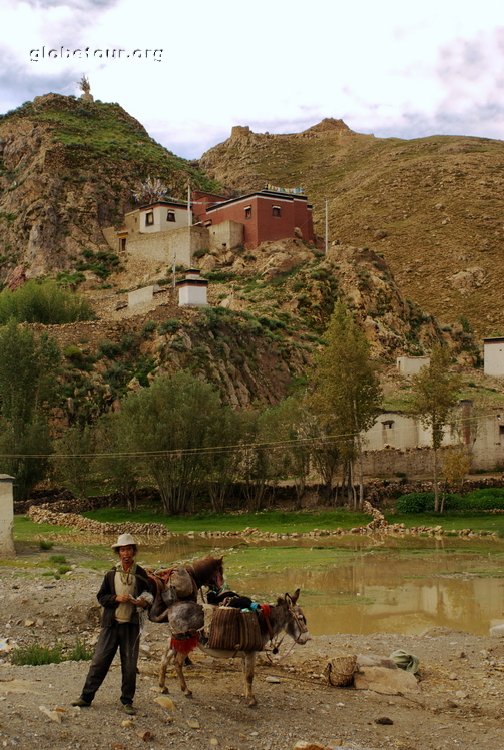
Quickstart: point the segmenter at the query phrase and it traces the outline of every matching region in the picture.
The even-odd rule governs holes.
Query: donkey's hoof
[[[188,690],[184,693],[184,694],[186,698],[192,699],[193,697],[192,691]]]
[[[161,688],[161,694],[167,694],[169,693],[169,689],[165,686],[160,686]]]

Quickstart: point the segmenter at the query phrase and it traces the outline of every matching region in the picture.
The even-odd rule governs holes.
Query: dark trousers
[[[130,623],[114,623],[109,627],[105,627],[101,629],[95,650],[81,696],[85,700],[90,704],[106,676],[118,647],[120,655],[122,676],[121,693],[121,704],[132,704],[135,693],[138,655],[139,651],[139,625]]]

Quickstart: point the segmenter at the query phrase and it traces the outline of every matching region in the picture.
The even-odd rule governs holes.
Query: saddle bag
[[[181,567],[172,570],[165,585],[173,589],[178,599],[185,599],[192,596],[194,593],[194,582],[191,576],[185,568]]]
[[[262,635],[258,618],[256,612],[242,612],[237,608],[221,606],[215,609],[209,631],[208,648],[228,650],[251,651],[260,651],[263,647]]]
[[[215,609],[210,625],[207,647],[213,649],[235,650],[239,648],[240,629],[239,628],[240,612],[237,608],[226,607],[222,606]]]
[[[239,627],[239,649],[245,651],[261,651],[263,648],[263,640],[258,615],[253,611],[248,612],[240,612]]]

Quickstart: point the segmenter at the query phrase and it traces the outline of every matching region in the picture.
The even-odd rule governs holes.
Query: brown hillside
[[[73,271],[90,259],[90,254],[110,253],[100,228],[121,222],[124,211],[132,207],[132,191],[149,176],[160,178],[173,196],[185,191],[188,177],[194,185],[209,189],[214,186],[200,172],[183,159],[172,154],[149,137],[142,125],[116,104],[94,102],[48,93],[0,118],[0,282],[7,280],[16,266],[22,266],[28,277]]]
[[[453,136],[435,136],[407,141],[394,138],[381,139],[352,132],[341,120],[328,119],[302,133],[285,135],[255,134],[245,127],[234,127],[228,140],[204,153],[199,165],[210,177],[238,190],[262,188],[267,181],[284,187],[302,185],[313,202],[317,233],[323,238],[325,227],[325,199],[328,203],[329,240],[371,248],[383,254],[390,266],[398,285],[406,295],[442,321],[454,322],[465,316],[480,336],[504,333],[504,307],[501,303],[501,281],[504,271],[504,221],[504,143],[496,140]]]

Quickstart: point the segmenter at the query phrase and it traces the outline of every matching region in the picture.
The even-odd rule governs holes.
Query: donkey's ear
[[[296,604],[300,594],[300,588],[297,588],[291,598],[293,606],[294,605]]]

